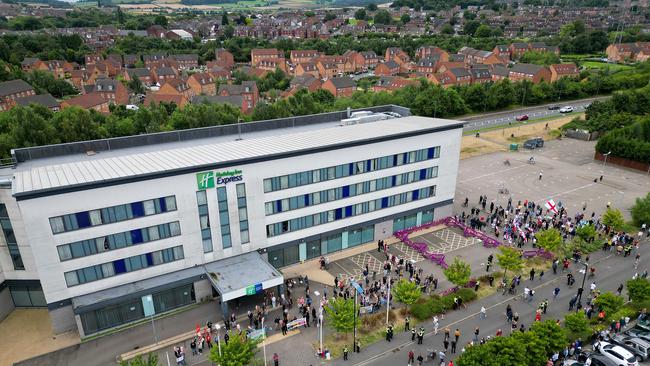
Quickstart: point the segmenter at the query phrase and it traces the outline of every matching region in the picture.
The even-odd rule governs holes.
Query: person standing
[[[449,342],[447,339],[444,339],[443,342],[443,346],[445,350],[445,352],[448,350]]]
[[[412,351],[409,351],[408,356],[408,364],[411,365],[413,364],[415,356],[414,355],[414,350],[410,350]]]
[[[356,353],[360,353],[360,347],[361,345],[360,340],[357,340],[356,345]]]
[[[344,346],[343,351],[343,360],[346,361],[348,360],[348,350],[347,346]]]
[[[273,357],[274,366],[279,366],[279,356],[276,352],[275,354],[274,352]]]
[[[456,352],[457,341],[456,340],[452,340],[451,343],[451,353],[453,354],[457,353]]]
[[[556,287],[553,292],[554,299],[558,299],[557,298],[560,292],[560,288],[558,287]]]
[[[416,334],[416,330],[415,327],[411,329],[411,341],[415,341]]]
[[[483,305],[480,310],[479,319],[485,319],[486,317],[486,309]]]
[[[457,328],[454,333],[456,343],[457,341],[458,343],[458,340],[461,334],[460,330]]]
[[[543,174],[543,173],[541,170],[539,173],[539,179],[541,182]]]
[[[531,270],[529,274],[530,274],[530,281],[533,281],[535,276],[535,272],[534,268],[532,269]]]
[[[436,316],[433,317],[434,334],[436,334],[438,333],[439,321],[438,317]]]
[[[404,331],[409,331],[410,329],[410,320],[408,316],[405,318],[405,322]]]
[[[476,327],[474,332],[473,341],[474,343],[478,343],[479,338],[478,338],[480,330],[479,331],[479,327]]]
[[[423,344],[424,330],[425,329],[421,326],[419,329],[418,334],[418,344]]]

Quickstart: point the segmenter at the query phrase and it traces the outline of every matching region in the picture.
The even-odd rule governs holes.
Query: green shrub
[[[637,316],[637,311],[633,308],[632,307],[624,306],[619,310],[614,313],[610,316],[607,317],[609,322],[620,320],[621,318],[630,317],[628,318],[633,319]]]
[[[431,318],[433,315],[432,309],[428,300],[423,302],[419,302],[412,305],[411,306],[410,312],[413,316],[419,320],[425,320]]]
[[[460,288],[454,295],[458,296],[463,299],[463,302],[466,303],[474,300],[478,297],[477,296],[476,292],[472,289],[468,288]],[[452,299],[453,301],[453,297],[452,295]]]

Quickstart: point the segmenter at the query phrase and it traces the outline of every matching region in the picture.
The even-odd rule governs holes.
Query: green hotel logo
[[[226,184],[233,182],[242,181],[243,179],[242,171],[237,169],[232,169],[232,170],[212,172],[213,171],[196,173],[197,185],[198,190],[204,190],[209,188],[213,188],[217,185]]]
[[[197,184],[198,190],[204,190],[209,188],[213,188],[215,187],[214,180],[214,172],[209,171],[211,172],[204,172],[198,173],[196,174]]]

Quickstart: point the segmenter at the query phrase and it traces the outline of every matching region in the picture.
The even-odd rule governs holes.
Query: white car
[[[570,113],[574,111],[574,108],[571,106],[565,106],[561,108],[560,108],[559,112],[562,113]]]
[[[637,359],[634,355],[624,348],[620,346],[605,342],[598,342],[594,345],[594,349],[610,360],[614,362],[617,366],[639,366]]]

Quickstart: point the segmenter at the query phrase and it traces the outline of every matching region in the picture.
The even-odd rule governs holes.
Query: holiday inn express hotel
[[[356,111],[347,111],[197,129],[13,150],[13,163],[0,170],[0,217],[3,233],[0,237],[0,320],[17,307],[47,307],[55,332],[78,330],[82,338],[217,296],[223,312],[228,312],[230,301],[283,285],[280,268],[391,236],[394,231],[432,221],[451,214],[459,162],[462,122],[411,116],[408,109],[390,105]]]

